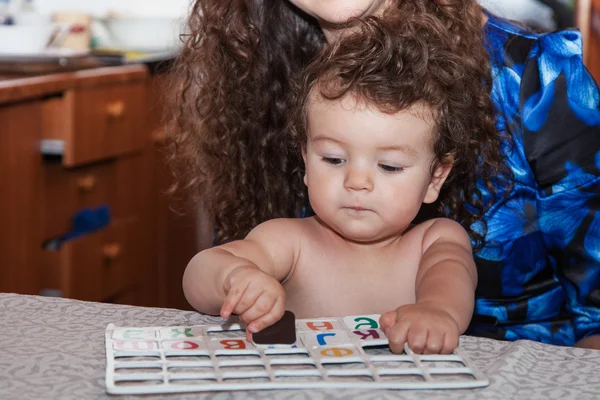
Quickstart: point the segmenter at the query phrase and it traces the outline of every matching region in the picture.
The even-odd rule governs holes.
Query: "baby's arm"
[[[289,273],[296,259],[298,235],[293,234],[293,220],[278,219],[265,222],[251,231],[245,239],[232,242],[220,246],[207,249],[199,253],[189,262],[183,277],[183,289],[188,302],[199,311],[208,314],[219,314],[226,319],[233,313],[239,314],[241,320],[249,324],[248,328],[250,332],[256,332],[276,322],[284,313],[285,293],[280,283]]]
[[[392,351],[401,352],[406,341],[415,352],[436,353],[448,353],[458,346],[458,336],[466,331],[472,316],[474,305],[474,295],[477,282],[477,273],[472,254],[470,239],[464,229],[457,223],[448,219],[437,219],[425,232],[423,238],[423,253],[416,279],[416,304],[403,306],[394,311],[381,316],[381,327],[387,332]]]

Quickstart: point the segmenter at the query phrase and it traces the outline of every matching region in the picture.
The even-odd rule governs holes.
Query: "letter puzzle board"
[[[107,359],[106,380],[107,392],[111,394],[141,394],[244,390],[334,388],[389,389],[450,389],[483,387],[489,384],[488,379],[475,370],[459,349],[449,355],[417,355],[406,346],[404,354],[391,354],[387,339],[378,326],[379,315],[322,319],[296,320],[296,343],[292,345],[260,346],[245,340],[245,325],[235,323],[224,325],[200,325],[184,327],[117,327],[110,323],[106,330],[106,351]]]

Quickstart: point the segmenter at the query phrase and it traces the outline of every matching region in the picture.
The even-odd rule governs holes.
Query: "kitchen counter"
[[[17,102],[29,99],[43,97],[69,89],[92,87],[100,84],[123,83],[144,79],[148,73],[148,69],[143,65],[132,65],[118,68],[107,67],[88,69],[80,71],[24,77],[16,75],[4,75],[0,76],[0,104],[13,102]]]
[[[71,88],[91,87],[100,84],[123,83],[145,78],[147,73],[154,74],[167,71],[172,65],[178,54],[172,53],[156,53],[144,55],[139,55],[131,59],[115,55],[102,58],[94,56],[76,57],[66,64],[62,66],[56,63],[41,64],[31,63],[11,63],[0,60],[0,104],[9,102],[20,101],[32,98],[49,95]],[[122,67],[117,70],[112,67]]]

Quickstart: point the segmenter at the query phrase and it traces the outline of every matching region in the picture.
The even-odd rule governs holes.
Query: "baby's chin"
[[[375,228],[359,227],[346,227],[336,227],[335,229],[339,235],[348,241],[360,244],[374,244],[388,240],[392,236],[389,232],[385,232],[380,229]]]

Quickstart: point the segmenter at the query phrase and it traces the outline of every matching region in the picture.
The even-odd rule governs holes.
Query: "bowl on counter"
[[[34,55],[41,54],[46,51],[51,44],[62,41],[70,29],[70,25],[61,24],[45,23],[36,25],[0,25],[0,55]]]
[[[101,46],[114,48],[127,51],[150,52],[168,52],[178,50],[181,44],[179,37],[182,32],[184,24],[181,18],[150,16],[146,17],[116,16],[99,20],[101,27],[96,26],[96,29],[105,30],[102,41]]]

